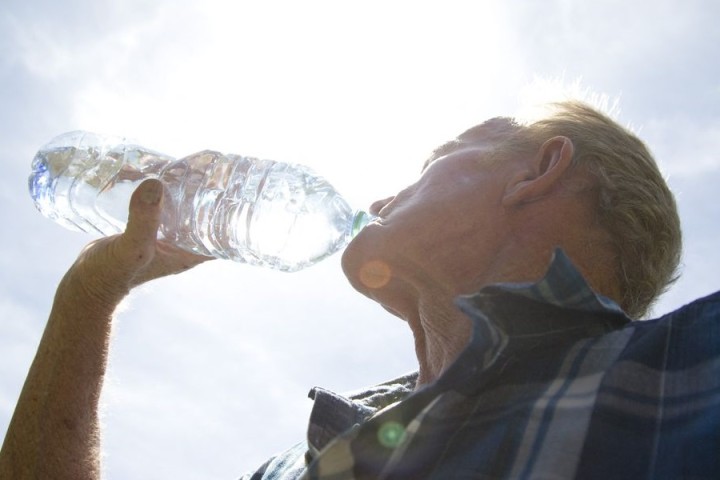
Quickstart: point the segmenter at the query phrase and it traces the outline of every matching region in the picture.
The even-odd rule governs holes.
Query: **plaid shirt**
[[[683,479],[720,478],[720,292],[655,320],[631,322],[614,302],[593,293],[566,256],[558,250],[545,278],[535,284],[504,284],[485,287],[478,294],[458,299],[456,304],[474,321],[474,335],[455,363],[435,382],[413,392],[414,374],[346,398],[316,387],[310,394],[315,399],[307,441],[270,460],[250,479],[425,479],[495,478],[590,479]]]

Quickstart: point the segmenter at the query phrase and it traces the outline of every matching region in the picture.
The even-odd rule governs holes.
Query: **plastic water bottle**
[[[363,211],[354,211],[326,180],[304,166],[208,151],[203,151],[178,160],[119,138],[77,131],[60,135],[41,148],[34,158],[29,183],[30,194],[41,213],[70,229],[109,235],[122,232],[127,221],[129,199],[136,187],[146,178],[160,178],[165,186],[160,237],[193,252],[286,271],[295,271],[315,263],[344,247],[372,218]]]

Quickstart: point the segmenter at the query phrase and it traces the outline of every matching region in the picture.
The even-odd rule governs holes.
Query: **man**
[[[321,389],[310,392],[315,401],[306,441],[273,458],[246,478],[708,478],[720,471],[720,329],[718,297],[710,297],[654,322],[631,322],[626,314],[639,319],[673,278],[680,252],[680,229],[674,201],[648,151],[637,138],[585,104],[566,101],[545,118],[523,126],[507,118],[493,119],[469,130],[434,152],[416,183],[371,207],[379,219],[362,231],[343,253],[343,269],[353,287],[408,323],[414,337],[420,371],[346,398]],[[151,279],[183,271],[205,260],[156,241],[162,186],[148,180],[132,195],[129,224],[124,235],[99,240],[85,249],[60,283],[49,322],[8,431],[0,461],[2,478],[95,478],[99,477],[97,405],[104,373],[112,311],[131,288]]]

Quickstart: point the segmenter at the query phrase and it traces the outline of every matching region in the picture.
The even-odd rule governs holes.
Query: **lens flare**
[[[391,269],[385,262],[378,260],[373,260],[364,264],[361,268],[359,274],[360,281],[368,288],[376,289],[384,287],[390,280],[392,274]]]
[[[377,435],[379,443],[388,448],[395,448],[401,444],[405,438],[406,434],[405,429],[400,423],[394,421],[390,421],[383,424],[378,431]]]

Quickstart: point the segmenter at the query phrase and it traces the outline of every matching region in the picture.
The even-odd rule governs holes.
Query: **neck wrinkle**
[[[456,359],[468,344],[472,331],[472,323],[454,304],[454,294],[440,300],[434,297],[432,302],[422,298],[419,303],[418,316],[416,321],[409,323],[415,337],[416,353],[420,367],[420,375],[417,385],[429,383],[437,379]]]

